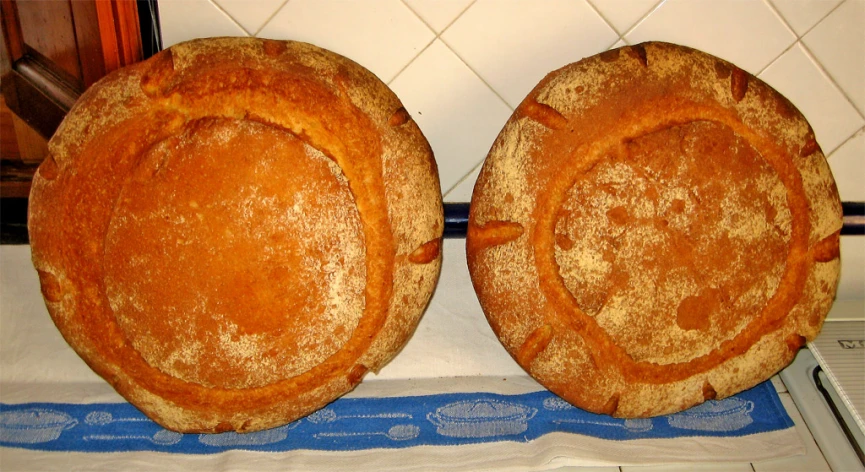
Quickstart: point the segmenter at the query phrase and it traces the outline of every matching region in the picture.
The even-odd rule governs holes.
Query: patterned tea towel
[[[381,470],[478,469],[484,466],[499,470],[508,464],[526,469],[558,462],[590,464],[666,461],[745,461],[803,453],[792,423],[770,381],[727,399],[709,402],[677,414],[647,419],[618,419],[579,410],[545,390],[516,394],[470,392],[384,397],[368,396],[343,398],[314,413],[285,426],[253,433],[181,434],[160,428],[128,403],[0,403],[0,446],[39,452],[34,458],[61,452],[89,453],[95,466],[110,452],[110,457],[147,458],[148,463],[200,463],[212,468],[230,458],[249,457],[256,462],[304,464],[304,469],[346,467]]]

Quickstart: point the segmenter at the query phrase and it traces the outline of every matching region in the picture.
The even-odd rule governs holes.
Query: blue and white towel
[[[615,441],[688,437],[738,437],[787,429],[793,426],[771,383],[767,382],[734,397],[710,402],[680,413],[648,419],[617,419],[577,409],[546,390],[512,396],[488,393],[462,393],[386,398],[344,398],[304,418],[282,427],[253,433],[181,434],[163,429],[128,403],[100,403],[92,404],[46,403],[0,404],[0,445],[37,450],[93,452],[148,451],[189,454],[211,454],[233,449],[264,451],[318,450],[323,451],[349,451],[367,449],[399,449],[423,446],[447,446],[493,442],[529,442],[555,432]]]

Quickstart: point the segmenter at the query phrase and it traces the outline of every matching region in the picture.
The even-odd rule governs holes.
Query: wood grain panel
[[[83,84],[82,75],[71,7],[68,1],[17,1],[18,16],[25,53],[44,59],[42,61],[48,69],[80,88]]]

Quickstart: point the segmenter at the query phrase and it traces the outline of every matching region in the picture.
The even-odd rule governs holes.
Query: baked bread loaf
[[[369,370],[376,371],[396,354],[413,332],[433,290],[440,269],[443,214],[437,168],[427,141],[395,95],[372,73],[348,59],[309,44],[246,38],[213,38],[180,43],[145,61],[109,75],[84,93],[49,142],[50,155],[37,171],[30,196],[29,225],[33,259],[49,311],[68,344],[124,397],[165,428],[183,432],[255,431],[285,424],[314,411],[354,388]]]
[[[491,327],[517,362],[544,386],[579,408],[620,417],[646,417],[677,412],[709,399],[727,397],[765,380],[788,364],[800,347],[817,335],[834,298],[839,272],[839,232],[842,225],[841,205],[830,169],[808,123],[790,102],[761,81],[728,62],[689,48],[663,43],[648,43],[607,51],[548,74],[517,108],[492,146],[473,191],[467,240],[468,264],[474,286]]]

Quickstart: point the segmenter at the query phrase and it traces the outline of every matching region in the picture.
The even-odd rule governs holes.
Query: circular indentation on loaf
[[[554,332],[553,327],[549,324],[545,324],[532,332],[521,345],[517,354],[520,365],[530,366],[537,356],[547,348],[553,339]]]
[[[409,262],[417,264],[427,264],[437,259],[441,251],[441,239],[437,238],[423,244],[413,251],[409,256]]]
[[[720,80],[729,78],[732,72],[731,65],[724,61],[719,60],[715,60],[713,64],[716,78]]]
[[[620,395],[621,394],[617,393],[609,397],[609,398],[601,409],[601,413],[613,416],[615,415],[618,409],[618,405],[620,400]]]
[[[627,50],[630,55],[638,60],[644,67],[648,67],[648,62],[647,53],[644,46],[640,44],[630,46]]]
[[[37,269],[37,273],[40,281],[41,291],[45,299],[50,302],[59,302],[64,298],[65,292],[58,277],[51,272],[46,270]]]
[[[287,48],[287,44],[283,41],[269,40],[263,40],[261,44],[262,44],[262,49],[266,56],[275,58],[281,56],[285,52]]]
[[[550,129],[558,130],[563,129],[568,125],[567,120],[558,110],[546,104],[533,100],[527,100],[521,104],[520,111],[530,118]]]
[[[506,244],[519,238],[524,233],[524,227],[519,223],[508,221],[493,220],[489,221],[482,225],[469,225],[468,231],[470,243],[473,247],[482,248]]]
[[[366,271],[364,241],[360,218],[347,180],[336,163],[286,131],[256,122],[215,118],[190,121],[177,136],[151,148],[123,188],[112,215],[105,243],[105,287],[110,306],[128,342],[155,368],[185,381],[218,388],[247,388],[263,386],[304,373],[332,356],[348,341],[363,315]],[[154,163],[160,163],[158,179],[153,176]]]
[[[808,137],[800,150],[800,157],[807,157],[811,155],[820,150],[820,147],[816,140],[813,131],[809,133]]]
[[[569,245],[555,244],[555,258],[561,277],[580,310],[592,318],[633,360],[662,364],[682,363],[706,354],[722,342],[732,339],[746,326],[758,317],[775,293],[784,274],[791,231],[791,215],[787,205],[787,190],[775,171],[749,143],[724,124],[708,121],[696,121],[657,130],[626,141],[624,147],[616,146],[587,171],[579,175],[568,191],[555,223],[555,241],[568,239]]]
[[[749,74],[743,70],[736,67],[734,67],[731,72],[730,85],[732,98],[737,102],[741,101],[747,93],[749,80]]]
[[[148,60],[150,68],[143,75],[140,82],[140,86],[145,95],[151,98],[155,98],[164,94],[164,89],[174,73],[174,61],[172,49],[166,49]]]
[[[717,397],[717,393],[713,385],[707,381],[703,385],[702,390],[703,400],[712,400]]]
[[[811,249],[812,257],[815,262],[828,262],[840,257],[840,231],[838,231],[817,242]]]
[[[785,341],[789,350],[793,353],[797,353],[800,348],[806,344],[807,338],[797,333],[793,333],[788,336]]]
[[[365,375],[370,370],[365,365],[361,364],[357,364],[350,370],[347,376],[347,380],[350,385],[355,385],[360,383]]]
[[[43,161],[40,165],[38,169],[38,175],[42,178],[49,181],[55,180],[60,174],[60,169],[53,156],[54,155],[49,154]]]
[[[603,52],[598,55],[600,59],[604,62],[614,62],[618,60],[620,53],[620,48],[612,49]]]
[[[389,119],[388,122],[389,126],[394,127],[400,126],[406,123],[411,120],[411,116],[404,107],[399,107]]]

